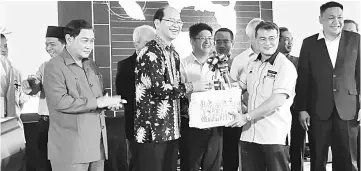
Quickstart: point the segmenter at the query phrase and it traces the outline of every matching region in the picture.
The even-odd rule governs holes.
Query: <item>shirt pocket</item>
[[[267,98],[271,97],[273,91],[274,81],[275,83],[275,78],[268,76],[264,76],[262,80],[261,95],[262,97]]]

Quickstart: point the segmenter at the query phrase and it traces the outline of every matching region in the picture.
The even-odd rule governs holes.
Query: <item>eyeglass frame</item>
[[[200,37],[196,37],[192,39],[197,39],[202,41],[202,42],[206,41],[206,39],[211,42],[212,42],[214,41],[214,37],[208,37],[202,36]]]
[[[183,25],[184,24],[181,20],[177,20],[177,21],[163,18],[162,20],[164,20],[170,22],[174,24]]]
[[[267,38],[263,37],[258,37],[257,40],[261,44],[268,43],[266,42],[275,43],[278,39],[279,41],[279,36],[273,37],[275,36],[272,36]]]

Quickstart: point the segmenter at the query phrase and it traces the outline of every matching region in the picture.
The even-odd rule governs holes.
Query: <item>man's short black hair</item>
[[[1,36],[1,38],[5,38],[6,40],[6,36],[4,34],[0,34]]]
[[[206,30],[210,31],[210,32],[212,35],[213,31],[212,27],[207,24],[203,23],[199,23],[195,24],[189,27],[189,37],[194,39],[201,31]]]
[[[71,21],[65,26],[64,31],[64,35],[68,34],[72,37],[75,37],[79,35],[82,29],[93,29],[92,25],[86,21],[84,20],[78,19],[80,20],[73,20]]]
[[[231,36],[231,40],[234,40],[234,35],[232,31],[230,29],[226,28],[222,28],[218,29],[215,33],[215,37],[217,33],[220,32],[229,32],[230,36]]]
[[[255,37],[257,37],[257,34],[259,33],[257,33],[259,29],[270,30],[276,30],[278,35],[279,31],[279,29],[277,25],[275,23],[267,21],[262,21],[256,26],[255,31]]]
[[[288,31],[289,31],[288,28],[284,27],[279,27],[279,31],[280,35],[279,37],[281,40],[282,34],[283,32]]]
[[[344,24],[346,24],[350,23],[355,24],[357,33],[358,31],[358,25],[355,21],[347,19],[345,21],[344,19]]]
[[[153,23],[157,18],[159,21],[163,21],[162,20],[164,16],[164,12],[165,8],[163,7],[164,8],[159,8],[155,13],[153,19]]]
[[[320,6],[320,10],[321,16],[328,8],[337,7],[341,8],[343,11],[343,5],[337,2],[331,1],[329,2],[328,2]]]

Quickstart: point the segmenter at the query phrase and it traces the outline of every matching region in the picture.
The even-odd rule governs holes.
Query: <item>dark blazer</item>
[[[356,33],[346,31],[342,31],[339,46],[335,68],[333,68],[324,39],[317,40],[318,34],[309,37],[304,40],[301,49],[298,70],[298,78],[296,88],[296,98],[298,111],[307,111],[311,117],[315,117],[321,120],[327,120],[331,115],[335,105],[342,120],[351,120],[356,118],[360,105],[359,95],[360,93],[360,35]],[[307,101],[309,99],[309,104]]]
[[[134,126],[135,94],[135,73],[134,73],[137,54],[134,51],[134,54],[127,58],[123,60],[118,62],[118,65],[116,79],[116,92],[117,94],[122,96],[123,99],[127,100],[127,102],[124,106],[125,120],[125,126],[126,138],[129,140],[134,140]]]

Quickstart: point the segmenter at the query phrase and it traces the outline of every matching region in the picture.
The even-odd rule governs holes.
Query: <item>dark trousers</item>
[[[224,127],[223,130],[223,151],[222,155],[223,159],[223,171],[237,171],[240,165],[239,160],[240,162],[239,149],[239,143],[242,130],[242,128],[236,128]]]
[[[137,154],[136,149],[137,151],[136,144],[135,140],[131,140],[127,139],[126,142],[127,140],[128,153],[127,158],[128,162],[127,160],[128,166],[128,171],[134,171],[135,169],[136,164],[136,160],[134,159],[138,158],[136,156]]]
[[[305,147],[305,141],[306,131],[304,130],[300,124],[299,120],[299,116],[296,112],[291,110],[292,112],[292,119],[291,132],[290,153],[291,167],[291,171],[303,171],[303,166]],[[310,140],[310,135],[309,138]]]
[[[27,171],[50,171],[52,170],[50,162],[48,159],[47,150],[48,135],[49,125],[49,117],[44,115],[33,114],[29,114],[29,118],[26,118],[26,116],[22,115],[22,120],[25,120],[24,125],[24,130],[26,142],[26,151]]]
[[[329,146],[331,146],[332,153],[333,157],[332,166],[335,171],[357,171],[357,136],[359,131],[359,127],[358,123],[356,119],[350,120],[342,120],[339,115],[335,106],[333,112],[331,116],[328,120],[319,120],[315,117],[311,117],[311,124],[310,131],[312,138],[311,145],[312,143],[311,154],[311,171],[326,171],[326,162],[327,162]]]
[[[135,166],[135,170],[138,171],[177,171],[178,148],[178,140],[170,140],[172,141],[168,141],[159,143],[136,143],[135,145],[136,151]]]
[[[200,129],[187,127],[182,129],[180,143],[180,159],[181,171],[198,171],[201,167],[203,171],[220,171],[222,156],[222,141],[223,143],[222,134],[222,128]]]
[[[38,123],[38,144],[37,142],[39,153],[39,159],[38,164],[37,171],[50,171],[52,170],[50,162],[50,160],[48,160],[48,156],[47,147],[48,140],[49,122],[49,118],[50,117],[41,115],[40,119]]]
[[[289,162],[288,160],[289,156],[287,146],[283,145],[267,144],[259,144],[242,141],[238,144],[240,145],[241,160],[242,166],[242,171],[290,171]]]

